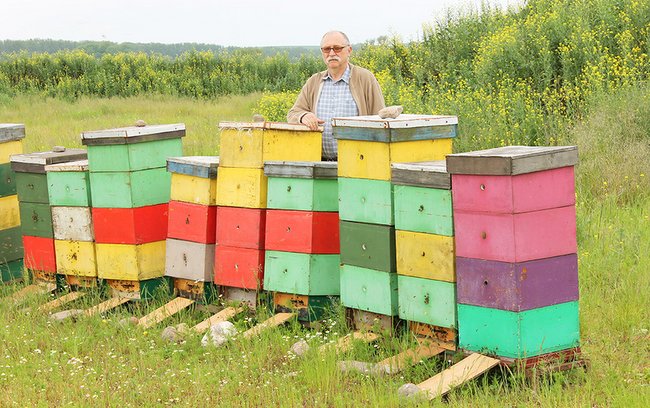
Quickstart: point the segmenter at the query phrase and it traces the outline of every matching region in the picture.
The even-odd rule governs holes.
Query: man
[[[331,118],[341,117],[377,114],[379,110],[385,107],[384,99],[378,82],[371,72],[363,68],[355,66],[349,63],[349,59],[352,49],[348,37],[340,31],[330,31],[323,36],[320,44],[323,59],[327,67],[326,71],[315,74],[309,78],[303,87],[294,105],[290,110],[287,116],[288,122],[306,124],[311,130],[316,130],[320,124],[325,125],[322,140],[322,160],[337,160],[337,144],[332,134]]]

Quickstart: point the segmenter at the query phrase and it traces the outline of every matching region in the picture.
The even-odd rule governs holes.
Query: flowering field
[[[530,0],[523,10],[505,12],[488,8],[476,14],[454,15],[428,28],[421,42],[406,44],[391,38],[355,50],[355,62],[375,71],[389,104],[402,104],[408,113],[458,114],[460,132],[453,149],[458,152],[512,144],[539,145],[578,145],[580,160],[576,170],[576,189],[582,349],[591,362],[590,370],[556,373],[533,385],[518,374],[496,371],[450,393],[446,402],[434,401],[432,406],[527,406],[650,407],[650,163],[650,89],[648,85],[650,24],[650,2],[629,0]],[[447,362],[435,359],[422,362],[396,376],[379,378],[358,374],[341,374],[336,367],[337,358],[377,361],[409,346],[413,340],[406,335],[381,340],[374,346],[359,345],[344,356],[317,352],[315,348],[348,332],[341,310],[336,310],[320,327],[308,330],[294,323],[250,340],[238,339],[219,349],[201,347],[198,334],[174,345],[161,339],[162,324],[146,331],[120,322],[130,316],[141,316],[161,305],[163,299],[150,303],[137,303],[102,316],[54,324],[44,314],[23,312],[0,301],[0,406],[195,406],[203,402],[209,406],[415,406],[416,402],[399,400],[396,389],[406,382],[417,383],[439,372]],[[177,60],[129,54],[101,58],[73,52],[54,55],[7,55],[0,57],[0,122],[26,123],[25,151],[47,150],[53,145],[80,146],[79,132],[130,125],[140,118],[151,124],[186,122],[187,136],[183,142],[185,155],[218,155],[219,120],[247,121],[258,111],[271,120],[282,120],[304,78],[321,67],[319,59],[306,57],[298,63],[244,54],[217,57],[208,53],[187,55]],[[233,321],[242,330],[269,315],[262,309],[256,314],[240,314]],[[306,339],[313,349],[301,359],[287,351],[297,339]],[[199,322],[207,312],[180,312],[169,324]],[[97,302],[97,294],[91,293],[74,307]],[[2,286],[0,296],[13,292],[15,287]],[[35,297],[29,305],[34,306],[47,300]]]

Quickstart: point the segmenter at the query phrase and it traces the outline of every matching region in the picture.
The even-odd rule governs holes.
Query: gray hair
[[[337,33],[343,36],[347,44],[345,45],[351,45],[350,41],[348,37],[344,32],[336,30],[332,30],[332,31],[327,32],[322,36],[321,41],[321,45],[324,39],[327,35]]]

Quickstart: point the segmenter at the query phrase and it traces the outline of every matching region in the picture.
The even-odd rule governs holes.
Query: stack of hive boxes
[[[11,168],[10,155],[23,153],[22,140],[25,136],[24,124],[0,124],[0,283],[9,281],[22,277],[23,265],[23,250],[21,238],[19,207],[14,173]]]
[[[16,185],[20,207],[21,230],[23,235],[24,257],[25,267],[31,272],[35,280],[40,281],[55,282],[57,272],[52,215],[50,205],[47,176],[45,169],[46,165],[71,162],[86,159],[86,151],[79,149],[67,149],[58,146],[52,151],[15,155],[11,157],[12,168],[16,174]]]
[[[513,146],[448,156],[447,169],[452,175],[453,198],[457,261],[459,346],[466,350],[489,353],[505,359],[524,359],[564,350],[572,351],[579,343],[578,290],[574,166],[577,162],[577,149],[573,147],[536,147]]]
[[[217,180],[217,217],[215,267],[215,283],[223,289],[227,300],[244,300],[254,307],[257,301],[256,291],[263,287],[264,257],[264,248],[267,196],[267,180],[263,169],[265,161],[318,161],[321,157],[321,133],[308,130],[305,126],[280,123],[258,122],[249,123],[229,122],[221,122],[221,127],[219,176]]]
[[[444,161],[392,164],[392,181],[394,185],[394,200],[398,285],[399,318],[408,321],[411,332],[428,337],[435,337],[452,350],[456,347],[456,282],[451,180]]]
[[[52,216],[57,273],[64,276],[68,284],[73,287],[92,287],[96,285],[97,279],[97,273],[93,225],[91,209],[90,182],[88,168],[88,160],[82,160],[45,166],[48,185],[48,192]]]
[[[341,259],[341,302],[346,307],[390,317],[397,316],[398,306],[393,199],[393,186],[391,182],[391,163],[441,160],[452,151],[452,139],[456,134],[457,118],[451,116],[401,115],[396,119],[382,119],[377,116],[365,116],[333,119],[333,132],[338,141],[338,158]]]
[[[266,161],[263,169],[268,179],[268,190],[265,245],[266,249],[264,283],[265,290],[275,292],[272,298],[277,312],[297,311],[299,320],[309,322],[322,319],[325,312],[339,292],[339,268],[340,264],[337,171],[336,162],[270,162]]]
[[[171,174],[171,193],[169,205],[169,216],[166,255],[166,276],[174,278],[174,287],[179,296],[208,301],[217,294],[213,284],[214,270],[217,208],[216,201],[217,177],[219,161],[219,156],[187,156],[167,159],[167,169]]]
[[[181,138],[185,136],[185,124],[175,124],[123,128],[86,132],[82,133],[82,143],[88,146],[88,155],[92,204],[92,212],[95,234],[98,278],[106,279],[114,294],[137,299],[149,296],[162,284],[166,283],[163,278],[165,271],[165,241],[167,237],[167,217],[171,176],[166,169],[166,158],[182,155]]]

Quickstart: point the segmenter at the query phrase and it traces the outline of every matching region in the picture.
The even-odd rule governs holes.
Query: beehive
[[[251,123],[221,122],[219,177],[217,181],[217,215],[215,269],[215,282],[220,285],[236,288],[254,290],[261,289],[264,283],[265,235],[265,225],[267,221],[267,208],[268,180],[264,173],[264,162],[269,161],[318,161],[321,157],[321,132],[309,130],[306,126],[283,123],[257,122]]]
[[[265,290],[274,291],[274,302],[277,311],[284,311],[292,308],[298,311],[298,319],[308,321],[320,319],[328,305],[339,295],[340,289],[339,266],[340,262],[339,221],[336,182],[336,162],[288,162],[266,162],[264,168],[265,174],[269,181],[269,190],[265,242],[266,247],[264,283]]]
[[[194,297],[203,295],[213,290],[212,285],[214,273],[216,226],[216,189],[219,161],[219,156],[191,156],[170,158],[167,161],[167,169],[172,175],[171,200],[169,204],[169,216],[165,275],[175,279],[175,287],[179,293]]]
[[[573,147],[540,147],[510,146],[502,148],[447,156],[447,167],[452,176],[457,261],[459,346],[463,349],[488,353],[504,358],[522,359],[579,347],[578,292],[574,176],[573,166],[577,163],[577,149]]]
[[[91,196],[93,207],[92,213],[95,231],[98,276],[104,279],[122,281],[141,281],[161,278],[165,273],[165,242],[167,238],[168,209],[171,187],[171,175],[166,168],[168,158],[182,156],[182,139],[185,135],[185,124],[177,124],[119,128],[86,132],[82,132],[82,143],[88,146]]]
[[[21,239],[19,207],[16,189],[15,175],[11,167],[10,156],[14,154],[19,154],[23,153],[22,140],[25,136],[24,124],[0,124],[0,283],[9,281],[22,277],[23,261],[23,247]]]
[[[92,218],[89,174],[87,160],[45,166],[48,186],[48,192],[51,209],[54,237],[55,254],[57,273],[62,275],[92,278],[97,278],[97,273],[93,223]]]
[[[402,163],[392,164],[392,177],[395,194],[396,261],[398,278],[398,289],[399,317],[413,323],[430,325],[434,331],[448,331],[450,336],[455,337],[457,324],[456,307],[456,281],[453,219],[450,175],[447,173],[444,160],[430,162]],[[411,328],[419,326],[411,324]]]
[[[20,212],[25,256],[24,261],[25,267],[31,271],[35,277],[39,277],[55,282],[57,273],[54,228],[50,202],[49,189],[46,171],[46,166],[85,160],[87,156],[86,151],[81,149],[68,149],[57,147],[52,151],[15,155],[11,156],[11,166],[16,175],[16,185],[20,207]]]
[[[396,230],[395,185],[392,181],[391,165],[400,162],[429,161],[441,160],[451,153],[453,139],[457,130],[457,118],[453,116],[401,115],[395,119],[382,119],[377,116],[364,116],[333,119],[333,133],[338,143],[338,164],[340,216],[341,262],[341,301],[346,307],[389,316],[398,316],[398,285],[396,249]],[[401,242],[420,243],[417,236],[403,236]],[[403,243],[402,248],[409,251],[411,244]],[[370,293],[381,293],[381,296],[371,296]]]

